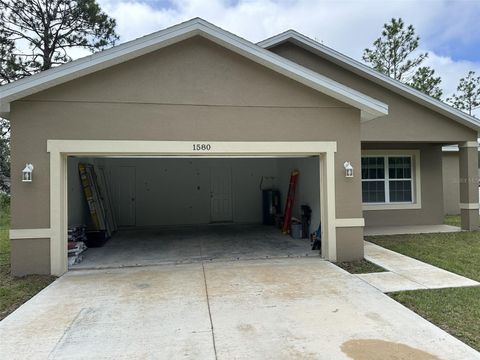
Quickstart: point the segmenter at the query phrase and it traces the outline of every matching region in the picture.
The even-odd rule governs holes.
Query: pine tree
[[[9,132],[9,124],[7,120],[0,118],[0,192],[3,193],[8,193],[10,185],[10,155]],[[0,195],[1,200],[1,194]]]
[[[454,107],[463,111],[464,111],[470,115],[473,115],[473,111],[478,108],[480,108],[480,76],[477,77],[475,71],[469,71],[468,75],[464,78],[461,78],[457,87],[457,93],[454,93],[451,98],[448,98],[447,101]]]
[[[364,49],[363,60],[372,65],[374,69],[404,83],[409,83],[416,67],[422,63],[428,55],[427,53],[422,53],[415,56],[413,53],[418,48],[420,39],[415,33],[414,27],[410,24],[405,30],[405,24],[401,18],[398,19],[392,18],[390,23],[384,25],[381,37],[374,41],[372,49]]]
[[[115,31],[116,21],[105,14],[95,0],[0,0],[0,86],[16,80],[70,61],[69,51],[74,48],[81,48],[88,49],[93,52],[114,45],[119,38]],[[8,183],[5,179],[10,176],[9,155],[9,138],[10,128],[8,120],[0,118],[0,191],[8,191]]]
[[[419,67],[413,76],[409,84],[412,87],[430,96],[439,100],[443,94],[443,90],[439,86],[442,81],[440,77],[435,77],[435,72],[432,68],[428,67]]]

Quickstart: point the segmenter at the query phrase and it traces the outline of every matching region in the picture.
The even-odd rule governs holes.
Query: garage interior
[[[90,158],[68,157],[68,185],[69,269],[77,269],[140,266],[201,261],[231,260],[307,256],[320,256],[319,248],[312,250],[312,241],[319,238],[320,212],[320,162],[318,156],[304,157],[231,157],[177,157],[117,157],[111,156]],[[286,235],[282,231],[282,224],[293,170],[298,172],[292,211],[292,226]],[[95,186],[85,190],[91,177],[95,178]]]

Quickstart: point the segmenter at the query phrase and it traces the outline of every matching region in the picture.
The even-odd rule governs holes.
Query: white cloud
[[[147,4],[142,2],[126,1],[100,1],[107,13],[116,19],[117,23],[117,31],[120,35],[122,42],[143,36],[181,21],[180,17],[171,10],[167,9],[160,10],[156,10]]]
[[[444,95],[448,97],[454,92],[455,93],[459,78],[466,76],[469,70],[476,70],[480,77],[480,64],[469,61],[454,61],[452,58],[438,55],[433,52],[429,52],[429,58],[425,62],[425,64],[435,69],[438,74],[442,77],[442,86],[444,89]]]
[[[462,61],[453,61],[450,57],[440,56],[430,51],[429,57],[425,63],[435,69],[436,73],[442,78],[442,82],[441,86],[444,90],[443,97],[445,99],[449,97],[455,92],[460,78],[465,77],[471,69],[474,71],[480,76],[480,62]],[[473,114],[480,118],[480,109],[477,109]]]
[[[348,51],[352,55],[360,56],[364,47],[369,45],[379,35],[382,25],[393,17],[401,17],[408,23],[413,23],[421,36],[428,42],[454,40],[460,39],[466,42],[479,37],[480,29],[475,25],[480,13],[480,2],[453,3],[447,0],[429,1],[404,0],[400,1],[362,0],[327,0],[322,1],[300,0],[244,0],[230,6],[226,0],[171,0],[172,7],[157,9],[145,1],[133,1],[99,0],[102,6],[109,14],[117,19],[119,32],[123,41],[132,39],[194,17],[201,17],[252,41],[257,41],[292,27],[309,36],[323,41],[328,45],[335,47],[344,52]]]

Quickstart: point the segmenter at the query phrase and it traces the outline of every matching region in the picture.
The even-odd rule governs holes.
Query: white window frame
[[[384,179],[363,179],[360,181],[384,181],[385,185],[385,202],[366,203],[362,203],[363,210],[386,210],[421,209],[421,182],[420,159],[420,150],[362,150],[362,157],[384,157],[385,175]],[[390,202],[389,182],[396,179],[390,179],[388,171],[388,157],[411,157],[412,171],[410,180],[412,184],[412,202]],[[399,180],[409,180],[407,179],[397,179]]]
[[[383,180],[384,186],[385,202],[362,202],[367,205],[384,204],[411,204],[415,202],[414,179],[414,160],[412,155],[366,155],[361,158],[384,158],[384,178],[361,179],[362,183],[365,182],[382,182]],[[411,178],[389,178],[389,158],[409,158],[411,166]],[[404,202],[390,200],[390,181],[410,181],[411,187],[411,196],[412,200]]]

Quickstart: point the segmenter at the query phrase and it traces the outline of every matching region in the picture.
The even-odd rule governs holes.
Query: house
[[[78,174],[78,164],[95,164],[103,173],[119,228],[146,229],[215,223],[253,224],[262,222],[261,189],[274,188],[280,191],[282,213],[287,198],[290,175],[294,169],[301,172],[292,214],[299,219],[302,204],[312,209],[311,232],[321,224],[322,237],[321,256],[329,261],[346,261],[363,258],[363,226],[439,224],[443,223],[442,145],[459,145],[460,201],[462,229],[472,230],[478,227],[477,146],[478,120],[420,93],[294,31],[288,31],[256,44],[250,42],[197,18],[18,81],[0,88],[1,115],[11,120],[12,131],[11,204],[11,260],[13,274],[41,273],[62,274],[67,271],[67,228],[87,221],[89,208],[84,198]],[[25,164],[33,164],[32,181],[21,181]],[[126,242],[125,258],[133,251],[138,238]],[[236,238],[236,246],[250,233],[246,225]],[[178,252],[190,250],[178,238]],[[223,234],[235,233],[237,227],[230,227]],[[349,162],[353,168],[353,176],[346,171]]]
[[[456,215],[460,214],[460,191],[459,156],[459,149],[457,145],[451,145],[442,147],[443,155],[442,161],[443,165],[442,167],[444,202],[444,211],[445,215]],[[480,159],[478,166],[480,176]]]

